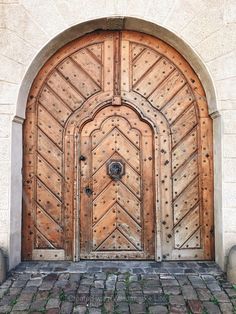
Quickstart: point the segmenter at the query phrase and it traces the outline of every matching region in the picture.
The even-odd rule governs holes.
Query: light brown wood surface
[[[212,122],[209,116],[205,93],[198,78],[186,61],[177,51],[159,39],[137,32],[108,32],[104,31],[88,35],[72,42],[61,49],[42,67],[33,84],[29,94],[24,131],[24,183],[23,206],[23,259],[60,259],[62,255],[67,259],[134,259],[179,260],[214,259],[212,138]],[[108,166],[111,161],[121,161],[125,166],[125,173],[117,181],[108,174]],[[90,188],[91,194],[85,192]]]
[[[148,124],[141,121],[139,116],[130,108],[121,103],[121,106],[108,106],[98,112],[94,119],[82,128],[80,140],[80,153],[87,159],[81,162],[81,182],[80,186],[81,200],[80,208],[81,212],[80,227],[81,258],[137,258],[154,259],[154,222],[155,218],[154,211],[153,148],[153,134],[151,128]],[[109,175],[107,169],[111,161],[122,162],[125,166],[125,170],[120,180],[114,180]],[[85,190],[87,186],[93,191],[92,195],[86,195]]]

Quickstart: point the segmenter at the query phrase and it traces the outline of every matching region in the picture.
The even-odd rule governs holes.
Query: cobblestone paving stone
[[[116,314],[123,313],[139,314],[144,313],[156,314],[173,313],[204,314],[231,313],[236,314],[236,287],[229,284],[225,279],[225,275],[214,262],[165,262],[159,263],[155,262],[109,261],[83,261],[78,263],[66,262],[25,262],[20,264],[9,274],[8,278],[0,287],[0,313],[12,313],[16,314],[31,313],[46,313],[50,314],[61,313],[68,314],[72,313],[99,314],[112,313]]]

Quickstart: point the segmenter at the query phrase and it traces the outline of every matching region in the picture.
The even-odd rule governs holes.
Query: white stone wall
[[[236,0],[95,0],[0,0],[0,245],[10,257],[9,264],[11,268],[20,261],[21,189],[21,135],[20,119],[24,116],[24,105],[18,108],[21,95],[19,91],[24,89],[25,80],[23,79],[26,71],[30,81],[32,78],[28,71],[35,57],[42,49],[50,41],[57,35],[74,25],[91,20],[104,17],[127,16],[139,18],[164,27],[175,34],[190,46],[195,54],[208,70],[209,80],[212,80],[216,93],[216,100],[212,97],[215,103],[211,105],[211,113],[218,112],[214,114],[215,172],[215,212],[217,233],[216,238],[216,253],[217,261],[223,268],[229,248],[236,242],[236,85]],[[208,90],[209,103],[214,90]],[[52,53],[54,47],[50,47]],[[191,63],[195,60],[187,60]]]

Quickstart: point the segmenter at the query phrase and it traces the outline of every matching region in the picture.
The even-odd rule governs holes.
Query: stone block
[[[210,314],[219,314],[221,313],[219,308],[218,305],[217,305],[212,302],[203,302],[203,305],[206,312]]]
[[[195,47],[196,48],[198,53],[201,55],[205,62],[210,61],[216,58],[224,55],[234,50],[235,49],[236,31],[236,25],[234,24],[226,24],[217,31],[213,33]]]
[[[203,0],[195,0],[193,1],[184,1],[184,3],[181,1],[175,1],[172,7],[170,14],[169,14],[164,22],[165,26],[178,32],[179,32],[197,15],[201,12],[205,12],[203,11],[206,10],[206,6]]]
[[[232,284],[236,284],[236,243],[230,250],[228,255],[227,272],[227,278]],[[236,237],[235,239],[235,244],[236,242]]]
[[[231,87],[236,85],[236,79],[235,77],[231,77],[229,78],[224,79],[217,81],[216,82],[216,86],[219,99],[222,100],[228,99],[232,100],[236,100],[236,89]],[[235,30],[236,32],[236,29]],[[235,39],[236,41],[236,38]]]
[[[192,286],[185,285],[187,286],[183,286],[181,287],[183,296],[185,300],[195,300],[197,299],[197,295],[195,289],[194,290]]]
[[[188,303],[189,307],[191,311],[191,313],[196,314],[202,314],[203,312],[203,308],[202,303],[198,300],[189,300]]]
[[[183,296],[181,295],[176,295],[172,296],[172,294],[169,298],[169,301],[171,305],[176,305],[180,306],[181,305],[185,305],[185,301]]]
[[[47,309],[58,308],[59,310],[60,304],[60,300],[56,298],[50,298],[47,303],[46,308]]]
[[[230,182],[232,183],[223,183],[223,193],[222,198],[223,204],[223,208],[235,208],[236,200],[236,183],[234,183]]]
[[[233,307],[231,303],[220,303],[220,308],[222,312],[222,313],[226,314],[231,313],[233,313]]]
[[[0,0],[0,4],[18,4],[19,2],[19,0]]]
[[[236,212],[235,208],[223,208],[223,217],[224,225],[227,226],[227,233],[235,233],[236,231]],[[236,242],[236,237],[235,239],[235,244]]]
[[[225,258],[228,254],[230,249],[235,245],[236,234],[235,230],[234,232],[225,232],[224,237],[224,250]],[[236,294],[236,291],[235,292]]]
[[[167,307],[159,305],[154,305],[156,306],[150,306],[148,309],[150,314],[164,314],[168,313],[168,311]]]
[[[236,157],[236,149],[235,151],[236,143],[236,137],[235,135],[231,135],[227,134],[228,135],[224,135],[224,157]]]
[[[236,2],[233,0],[226,0],[225,2],[224,15],[224,19],[225,23],[235,23],[236,21]]]
[[[163,24],[167,18],[169,14],[170,14],[174,4],[174,0],[166,1],[163,2],[162,0],[150,0],[145,4],[145,9],[144,16],[147,16],[150,20],[150,18],[154,21],[159,24]],[[132,10],[131,5],[129,7],[130,10]],[[158,15],[157,13],[158,11]]]
[[[0,133],[0,138],[6,138],[10,136],[10,128],[11,122],[10,115],[6,114],[1,114],[0,117],[0,126],[1,124]],[[1,56],[0,55],[0,60],[1,60]],[[0,62],[1,64],[1,61]]]
[[[232,119],[224,119],[224,130],[223,128],[224,134],[235,134],[236,132],[236,117],[234,120],[233,117],[230,118]]]
[[[7,186],[0,186],[0,195],[1,193],[0,202],[0,210],[4,210],[8,209],[9,211],[8,207],[9,203],[9,187]]]
[[[10,140],[7,138],[0,138],[0,162],[3,161],[5,162],[10,160]]]
[[[18,62],[8,58],[7,56],[0,55],[1,70],[0,75],[0,80],[15,84],[19,84],[21,81],[23,77],[23,75],[25,71],[25,66],[22,64]]]
[[[48,34],[52,35],[60,32],[68,27],[68,25],[67,24],[58,10],[53,0],[45,1],[40,1],[40,5],[38,0],[22,0],[21,3],[24,8],[28,11],[33,19],[41,28],[47,34]],[[86,6],[82,9],[86,12]]]
[[[14,32],[21,38],[27,42],[34,47],[40,48],[43,44],[47,42],[48,38],[47,34],[43,31],[39,25],[35,22],[33,18],[22,5],[15,5],[13,6],[5,6],[2,11],[2,17],[1,21],[3,26],[4,27]],[[31,35],[34,34],[34,36]]]
[[[2,29],[1,31],[0,29],[0,53],[4,56],[14,60],[24,65],[29,65],[34,56],[37,51],[34,47],[20,37],[14,32],[6,29]]]
[[[10,172],[10,160],[2,160],[4,161],[0,161],[0,167],[1,171],[0,180],[0,186],[8,186],[9,182]],[[1,147],[0,149],[1,151]],[[5,157],[4,159],[6,159]]]
[[[204,301],[208,301],[212,298],[212,294],[211,293],[208,289],[204,288],[196,288],[196,290],[199,300]]]
[[[235,65],[236,55],[236,51],[232,51],[211,61],[207,63],[208,68],[209,66],[210,71],[213,76],[215,80],[220,80],[233,77],[236,75],[236,69]],[[208,17],[212,19],[212,17],[210,16]]]
[[[195,17],[187,24],[185,26],[181,31],[182,36],[191,43],[192,46],[196,46],[198,44],[211,34],[215,32],[220,29],[223,25],[223,2],[221,3],[218,1],[211,1],[211,6],[210,4],[207,8],[208,13],[204,12],[205,13],[195,15]]]
[[[0,228],[1,232],[3,232],[7,233],[9,230],[8,231],[9,227],[9,211],[7,210],[0,210]]]
[[[2,104],[7,103],[11,104],[12,103],[16,103],[17,95],[19,87],[18,85],[4,81],[0,81],[0,91],[1,89],[0,97],[1,111],[4,110],[5,112],[5,108],[8,106],[2,106]],[[1,37],[1,33],[0,35]],[[14,107],[15,109],[15,106]]]

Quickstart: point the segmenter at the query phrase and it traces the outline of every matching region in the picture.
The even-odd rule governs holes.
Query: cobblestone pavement
[[[84,261],[79,263],[65,262],[28,262],[22,263],[10,273],[8,279],[0,287],[0,313],[66,313],[89,313],[93,314],[104,313],[130,313],[134,314],[145,313],[200,313],[205,314],[232,313],[236,314],[236,287],[229,284],[225,279],[224,275],[215,263],[209,262],[138,262]]]

